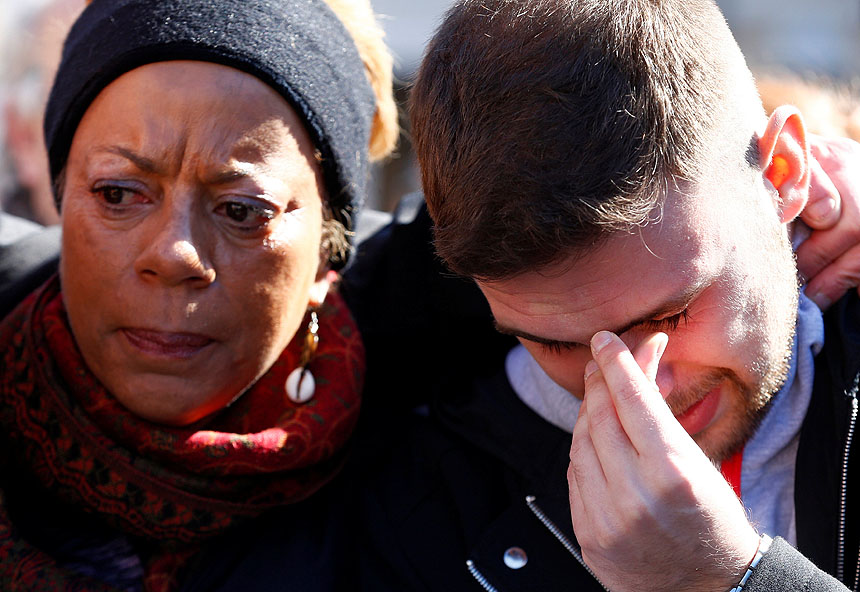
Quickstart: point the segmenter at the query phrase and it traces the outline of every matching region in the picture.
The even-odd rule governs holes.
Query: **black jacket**
[[[357,514],[363,522],[361,588],[369,590],[498,590],[502,592],[549,590],[603,590],[581,564],[569,514],[566,477],[570,435],[544,421],[520,401],[504,376],[502,343],[494,340],[488,310],[455,307],[446,321],[446,311],[427,319],[423,330],[434,351],[413,344],[417,336],[374,341],[371,319],[364,319],[374,358],[401,359],[417,352],[421,358],[403,362],[412,378],[407,382],[399,371],[391,381],[377,376],[374,391],[367,394],[381,401],[394,401],[411,385],[418,385],[426,402],[404,421],[403,415],[375,431],[396,430],[385,437],[367,441],[365,469]],[[795,492],[798,551],[778,538],[744,589],[751,592],[797,590],[846,590],[840,583],[826,574],[839,574],[839,556],[843,558],[842,578],[854,589],[860,544],[860,452],[851,450],[856,414],[858,373],[860,369],[860,302],[853,291],[825,315],[826,342],[817,358],[813,399],[801,431]],[[430,222],[421,214],[412,224],[387,229],[388,249],[377,246],[376,262],[368,251],[361,263],[376,271],[375,285],[363,286],[367,294],[400,294],[386,299],[389,322],[384,331],[393,334],[401,314],[407,319],[415,314],[414,286],[397,274],[389,275],[393,253],[398,261],[420,261],[428,256],[409,249],[427,249]],[[439,276],[430,281],[443,284],[481,299],[476,287]],[[528,558],[526,565],[515,570],[505,564],[505,555],[514,553],[520,548]],[[437,284],[424,292],[445,292]]]

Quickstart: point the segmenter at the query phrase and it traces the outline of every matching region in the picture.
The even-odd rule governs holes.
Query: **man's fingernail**
[[[822,293],[806,294],[822,311],[830,307],[832,303],[831,299]]]
[[[810,218],[821,221],[831,216],[836,207],[836,201],[831,197],[826,197],[810,203],[807,207],[807,213]]]
[[[661,332],[659,337],[657,337],[658,341],[657,349],[656,354],[656,358],[659,359],[661,358],[668,344],[668,336]]]
[[[606,346],[612,341],[612,337],[610,333],[606,331],[600,331],[594,335],[591,341],[592,350],[595,354],[602,350]]]
[[[584,369],[584,375],[585,381],[599,369],[598,364],[593,360],[589,360],[586,365]]]

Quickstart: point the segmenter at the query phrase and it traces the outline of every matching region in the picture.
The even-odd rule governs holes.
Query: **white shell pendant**
[[[291,372],[287,379],[285,384],[287,394],[290,400],[299,404],[307,402],[314,396],[315,388],[315,381],[311,372],[306,368],[302,367],[298,367]]]

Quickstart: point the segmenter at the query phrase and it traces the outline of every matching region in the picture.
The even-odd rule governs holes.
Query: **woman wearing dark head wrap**
[[[28,590],[170,590],[189,586],[201,571],[199,556],[212,542],[248,527],[279,508],[311,508],[338,470],[357,417],[364,364],[364,350],[355,323],[331,284],[350,256],[350,231],[363,198],[371,142],[378,156],[391,149],[391,99],[376,100],[391,90],[366,72],[368,49],[361,54],[343,24],[323,0],[94,0],[82,14],[69,35],[47,109],[45,127],[52,176],[63,229],[60,271],[0,322],[0,422],[2,465],[0,520],[0,588]]]

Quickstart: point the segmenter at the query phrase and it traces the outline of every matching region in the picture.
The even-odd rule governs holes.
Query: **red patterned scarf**
[[[285,396],[285,378],[297,366],[304,336],[301,330],[267,373],[235,403],[201,425],[174,428],[153,424],[130,413],[114,399],[88,370],[70,332],[56,277],[22,303],[0,325],[0,467],[12,460],[30,470],[42,488],[84,510],[95,513],[119,532],[156,543],[161,550],[145,566],[147,591],[170,590],[177,584],[172,575],[181,559],[190,555],[197,544],[269,509],[303,500],[324,485],[342,465],[345,445],[356,423],[364,371],[364,349],[356,326],[341,298],[331,293],[319,312],[319,347],[309,367],[317,382],[315,397],[305,404],[295,404]],[[0,589],[57,589],[100,589],[74,582],[47,556],[17,537],[0,498]]]

